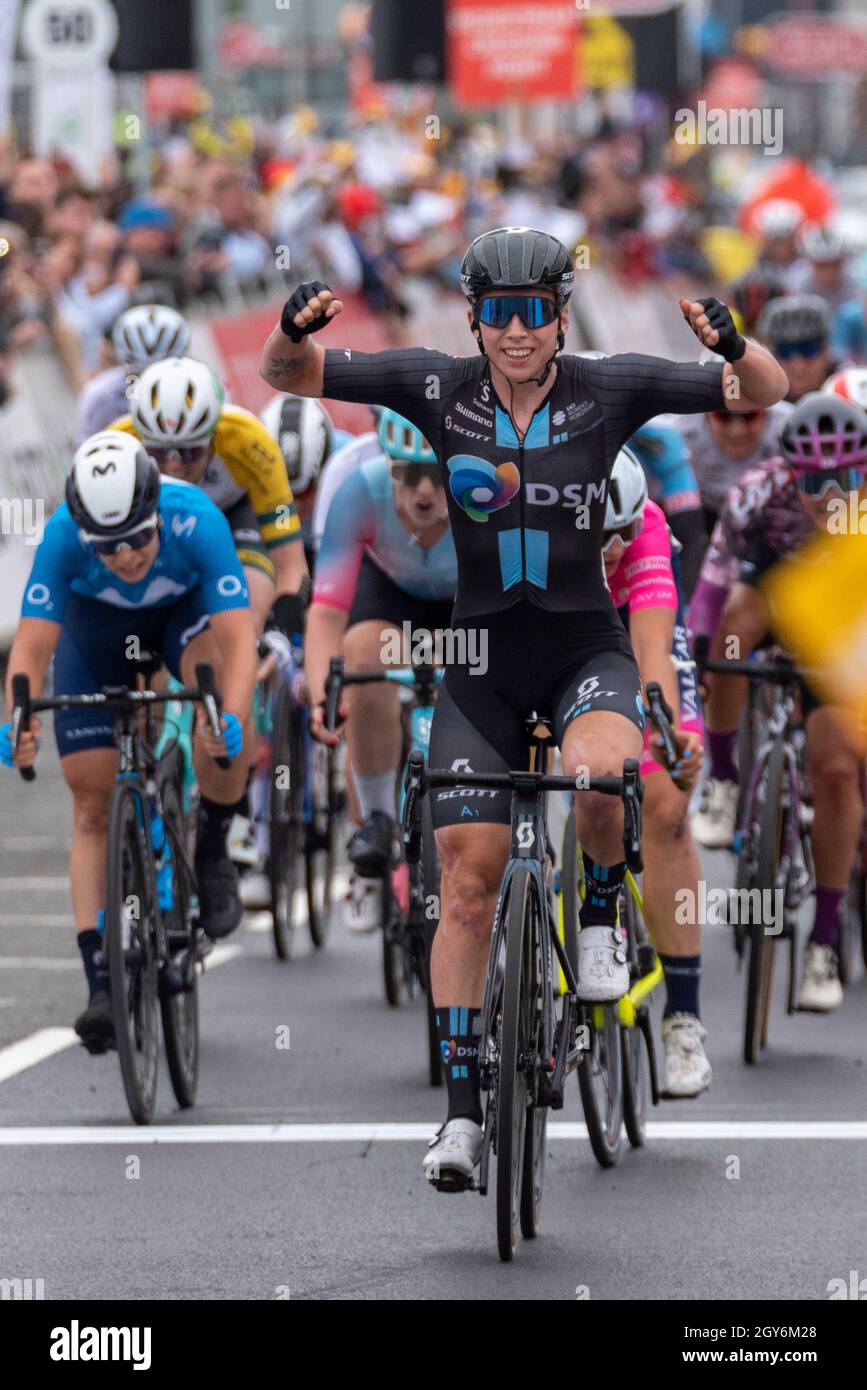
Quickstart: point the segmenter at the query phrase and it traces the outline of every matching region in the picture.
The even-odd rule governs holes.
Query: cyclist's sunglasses
[[[145,548],[152,541],[158,530],[158,522],[150,522],[139,529],[124,536],[110,539],[90,539],[88,543],[96,554],[100,556],[113,556],[122,548],[128,548],[135,551]]]
[[[488,296],[479,302],[477,308],[477,317],[482,324],[499,329],[505,328],[510,322],[516,313],[526,328],[537,329],[552,323],[559,318],[560,309],[556,301],[540,295],[517,295]]]
[[[209,441],[195,445],[187,446],[176,446],[158,447],[147,444],[147,452],[160,464],[166,462],[172,458],[177,458],[180,463],[186,465],[192,465],[201,461],[211,448]]]
[[[812,472],[796,475],[797,490],[812,498],[820,500],[829,492],[837,491],[844,495],[850,492],[859,490],[865,483],[867,471],[867,464],[817,472]]]
[[[393,462],[391,468],[391,475],[394,481],[412,488],[417,487],[423,479],[428,478],[433,486],[438,488],[443,486],[441,471],[438,464],[411,463]]]
[[[625,547],[635,540],[641,531],[642,519],[637,519],[628,525],[614,530],[604,532],[602,550],[603,555],[607,552],[615,541],[619,539]]]
[[[810,359],[820,354],[826,348],[826,340],[816,338],[797,342],[782,344],[775,348],[774,352],[778,360],[784,361],[800,356],[806,359]]]
[[[714,420],[724,426],[729,426],[736,421],[749,425],[765,417],[766,413],[765,409],[755,409],[736,413],[725,410],[709,412]]]

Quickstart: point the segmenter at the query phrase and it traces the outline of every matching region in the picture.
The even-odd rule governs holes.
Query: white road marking
[[[18,852],[43,849],[59,846],[68,851],[71,846],[71,838],[67,836],[15,836],[11,837],[4,837],[0,849],[3,853],[8,852]]]
[[[211,1125],[99,1126],[53,1126],[0,1128],[0,1146],[36,1146],[142,1144],[207,1144],[416,1142],[430,1140],[439,1122],[428,1123],[343,1123]],[[682,1141],[727,1140],[772,1140],[867,1141],[867,1121],[728,1121],[649,1122],[647,1139]],[[555,1141],[587,1139],[585,1125],[572,1122],[549,1122],[548,1138]]]
[[[72,1028],[50,1027],[42,1029],[0,1050],[0,1083],[16,1075],[78,1042],[77,1036]],[[243,954],[242,947],[238,944],[216,945],[206,960],[206,970],[217,968]],[[44,961],[37,968],[59,965],[81,970],[79,961],[48,961],[47,965]],[[18,958],[23,967],[31,966],[39,958]],[[0,960],[1,967],[14,957]]]
[[[78,1039],[72,1028],[51,1027],[42,1029],[0,1050],[0,1083],[78,1042]]]
[[[74,918],[69,913],[63,914],[42,914],[32,915],[23,911],[16,914],[0,914],[0,928],[24,926],[29,927],[75,927]],[[8,882],[8,880],[0,880],[0,882]]]
[[[0,969],[66,970],[74,970],[81,971],[82,967],[80,959],[33,957],[0,957]]]
[[[4,892],[41,891],[48,892],[69,891],[70,883],[68,876],[10,876],[2,878]]]

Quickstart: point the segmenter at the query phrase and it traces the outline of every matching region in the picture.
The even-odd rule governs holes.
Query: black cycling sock
[[[199,805],[199,824],[196,857],[197,862],[213,862],[224,858],[226,854],[226,839],[230,823],[237,809],[237,804],[225,805],[213,802],[202,794]]]
[[[481,1125],[483,1118],[480,1088],[478,1058],[481,1027],[481,1010],[459,1006],[437,1006],[437,1021],[442,1055],[445,1067],[448,1096],[448,1120],[466,1117]]]
[[[101,992],[109,992],[109,973],[102,961],[103,934],[94,927],[78,934],[78,944],[81,954],[89,990],[89,1000]]]
[[[626,871],[625,861],[608,867],[597,864],[586,852],[582,850],[586,892],[580,913],[581,925],[615,925],[617,918],[617,902]]]
[[[679,1012],[689,1013],[699,1017],[699,991],[701,976],[701,955],[674,957],[660,953],[659,958],[664,971],[667,999],[663,1017],[667,1017]]]

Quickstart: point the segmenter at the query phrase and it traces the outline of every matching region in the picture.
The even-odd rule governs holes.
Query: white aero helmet
[[[293,494],[301,495],[317,482],[322,468],[333,450],[334,436],[333,424],[325,409],[318,400],[288,395],[278,395],[268,402],[261,414],[262,423],[278,444],[283,456],[289,481]]]
[[[112,340],[119,362],[125,365],[142,367],[150,363],[172,356],[183,356],[189,347],[190,330],[184,318],[176,309],[156,304],[142,304],[131,307],[118,316],[112,329]]]
[[[834,394],[853,404],[858,405],[867,411],[867,367],[851,367],[839,370],[828,377],[821,389],[824,394]]]
[[[223,388],[205,364],[188,357],[174,357],[148,365],[137,380],[130,402],[130,412],[136,429],[144,441],[158,447],[189,446],[207,443],[221,418],[224,402]]]
[[[648,493],[647,479],[643,468],[636,454],[627,447],[622,447],[615,460],[609,482],[604,525],[604,533],[627,533],[633,529],[636,536],[640,528]]]
[[[72,469],[66,484],[66,501],[72,517],[86,538],[93,539],[127,534],[153,522],[158,506],[161,479],[158,467],[139,440],[125,431],[107,430],[91,436],[80,445],[74,456]]]
[[[818,263],[833,263],[844,257],[848,250],[846,240],[839,230],[833,226],[814,226],[802,228],[800,235],[801,248],[807,257]]]
[[[754,215],[754,224],[759,235],[763,238],[779,238],[791,235],[800,229],[805,220],[805,213],[801,206],[792,200],[779,198],[769,200],[758,208]]]

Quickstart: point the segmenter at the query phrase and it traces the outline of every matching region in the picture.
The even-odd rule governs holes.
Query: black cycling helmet
[[[549,289],[554,291],[559,309],[564,309],[571,295],[575,273],[572,260],[565,246],[556,238],[540,230],[520,226],[495,229],[476,238],[470,246],[463,260],[460,275],[461,288],[473,307],[474,315],[471,327],[482,355],[486,356],[475,310],[480,299],[489,291],[501,289]],[[545,366],[536,383],[541,386],[547,377],[556,353]],[[557,353],[562,352],[564,344],[564,333],[558,326]]]
[[[71,472],[66,482],[65,499],[73,520],[88,539],[120,537],[138,529],[158,513],[161,477],[158,465],[135,436],[122,431],[106,430],[91,436],[76,451]]]
[[[831,322],[830,310],[826,301],[820,296],[805,294],[792,294],[768,301],[757,323],[757,334],[773,348],[812,339],[825,341],[829,337]]]
[[[495,289],[509,289],[548,288],[554,290],[561,309],[568,301],[573,287],[575,273],[571,258],[565,246],[556,238],[542,231],[522,226],[501,228],[482,234],[472,242],[463,260],[460,275],[461,288],[473,305],[488,291]]]
[[[745,331],[749,332],[754,329],[766,305],[772,300],[784,296],[785,288],[781,281],[762,270],[754,269],[745,274],[733,285],[731,295],[734,306],[743,319]]]

